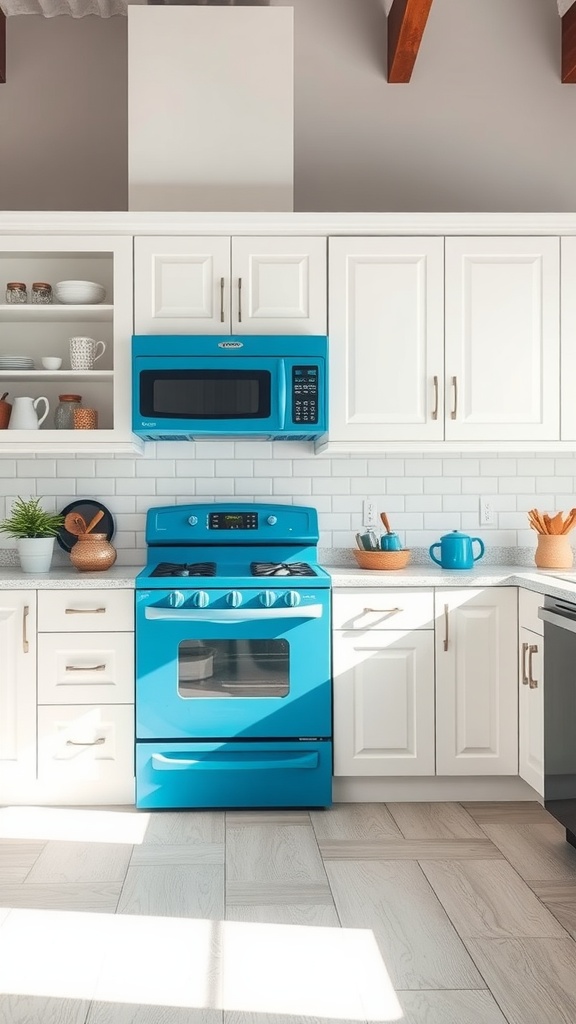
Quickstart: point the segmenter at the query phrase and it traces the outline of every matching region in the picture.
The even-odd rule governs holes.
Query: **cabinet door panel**
[[[543,637],[523,627],[520,630],[519,715],[519,775],[543,797],[544,793],[544,746],[543,663]]]
[[[35,779],[36,770],[36,593],[31,591],[0,591],[0,781]]]
[[[38,595],[38,628],[40,632],[57,632],[63,633],[134,631],[134,590],[71,589],[58,591],[39,590]]]
[[[113,633],[74,633],[70,634],[42,633],[38,637],[38,699],[40,704],[134,703],[134,638],[132,633]]]
[[[561,238],[561,342],[562,346],[561,367],[561,440],[576,440],[576,404],[574,400],[574,382],[576,378],[576,290],[574,286],[576,279],[576,236]]]
[[[437,775],[495,775],[518,774],[517,703],[517,588],[458,589],[436,590],[436,617],[438,633],[436,643]]]
[[[437,440],[443,437],[443,241],[438,238],[331,238],[329,247],[330,281],[329,331],[331,347],[331,386],[330,439],[336,441]]]
[[[371,631],[335,631],[333,643],[334,699],[334,772],[336,776],[434,775],[434,640],[432,632]]]
[[[230,333],[230,239],[226,237],[176,237],[136,237],[135,242],[135,334],[209,334]]]
[[[326,334],[326,239],[312,237],[296,238],[266,237],[262,238],[234,237],[232,241],[232,329],[235,334]]]
[[[559,438],[559,240],[555,238],[446,238],[446,440],[554,440]]]

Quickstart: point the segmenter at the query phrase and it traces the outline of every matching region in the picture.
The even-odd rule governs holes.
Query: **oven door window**
[[[239,369],[227,370],[215,368],[211,369],[141,370],[140,375],[140,412],[143,417],[158,419],[179,419],[195,421],[256,420],[269,418],[271,413],[272,375],[268,370],[252,369]]]
[[[245,698],[286,697],[289,692],[289,642],[283,639],[228,639],[222,640],[187,640],[180,642],[178,649],[178,695],[184,699],[201,698]]]

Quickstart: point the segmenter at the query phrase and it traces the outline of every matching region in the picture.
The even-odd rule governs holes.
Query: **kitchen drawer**
[[[375,628],[380,630],[423,629],[434,629],[434,603],[432,590],[418,590],[410,588],[391,589],[380,587],[379,588],[343,589],[333,591],[332,606],[333,629],[360,630]]]
[[[38,703],[43,704],[77,704],[112,703],[125,704],[134,702],[134,634],[126,633],[44,633],[38,635]]]
[[[544,605],[544,595],[528,590],[521,588],[519,590],[519,626],[528,629],[542,636],[543,632],[544,623],[538,616],[538,608]]]
[[[133,705],[70,705],[66,706],[38,706],[38,780],[48,786],[57,786],[67,800],[77,792],[80,803],[132,803],[134,798],[134,726]]]
[[[132,631],[134,627],[134,590],[71,589],[60,591],[38,590],[38,632],[93,632]]]

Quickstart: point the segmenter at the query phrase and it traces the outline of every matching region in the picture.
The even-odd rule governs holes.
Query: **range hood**
[[[128,5],[128,128],[129,210],[184,211],[291,211],[293,207],[293,8],[285,7],[197,4],[191,5],[155,4],[151,6]]]

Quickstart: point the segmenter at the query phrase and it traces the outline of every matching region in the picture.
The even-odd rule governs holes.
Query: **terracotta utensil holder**
[[[356,549],[352,549],[355,557],[360,567],[365,569],[386,570],[395,570],[404,568],[410,561],[411,553],[408,549],[384,551],[363,551]]]
[[[117,559],[117,553],[113,545],[109,542],[105,533],[81,533],[70,551],[70,561],[80,571],[102,571],[111,567]]]
[[[93,430],[98,428],[98,412],[94,409],[82,407],[78,407],[73,410],[73,429],[82,429]]]
[[[573,564],[573,554],[568,535],[539,534],[535,556],[535,563],[538,568],[561,569],[570,569]]]

